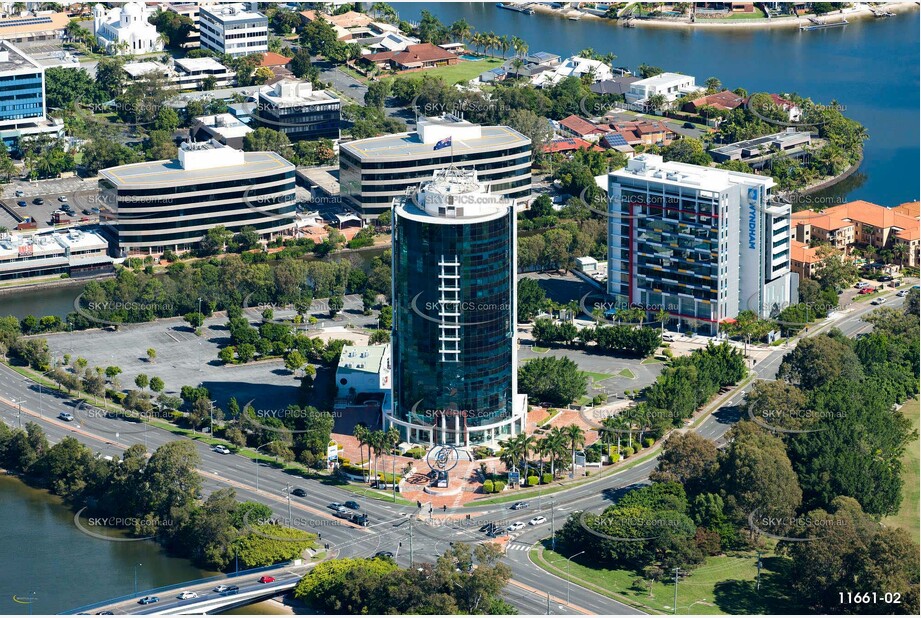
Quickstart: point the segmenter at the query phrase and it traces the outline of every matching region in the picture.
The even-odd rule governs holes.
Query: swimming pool
[[[464,60],[471,61],[479,61],[483,59],[480,57],[467,54],[463,54],[459,56],[459,57]]]

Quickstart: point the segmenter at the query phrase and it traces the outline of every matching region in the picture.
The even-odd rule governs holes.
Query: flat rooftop
[[[142,61],[138,62],[134,62],[123,64],[123,70],[131,76],[136,78],[148,73],[154,72],[166,74],[170,71],[166,66],[158,62],[148,61]]]
[[[451,147],[434,151],[434,144],[424,144],[416,132],[386,135],[341,144],[339,149],[348,151],[363,160],[388,161],[403,159],[419,159],[438,156],[451,156]],[[512,128],[504,126],[483,126],[480,139],[453,139],[453,151],[455,155],[460,155],[488,150],[525,145],[530,143],[526,137]]]
[[[224,71],[229,69],[213,58],[209,57],[203,57],[201,58],[189,58],[175,59],[174,64],[188,72],[208,70]]]
[[[641,179],[654,183],[675,186],[681,186],[699,190],[719,192],[736,186],[740,183],[764,185],[767,189],[776,185],[771,177],[675,162],[663,162],[662,157],[658,155],[642,154],[629,161],[627,167],[611,172],[610,175],[624,180]]]
[[[636,85],[657,86],[666,85],[676,81],[682,81],[689,78],[693,79],[691,76],[677,73],[667,72],[648,78],[639,80],[632,83]]]
[[[194,120],[199,123],[212,129],[217,133],[227,138],[243,137],[254,130],[231,114],[227,113],[221,114],[195,117]]]
[[[257,19],[267,19],[261,12],[248,10],[244,4],[240,3],[230,4],[206,5],[200,6],[200,13],[207,13],[213,16],[219,21],[223,23],[238,21]]]
[[[61,12],[44,15],[27,16],[23,17],[19,16],[0,19],[0,38],[15,36],[34,33],[65,29],[70,21],[70,17],[66,13]]]
[[[371,373],[375,374],[379,373],[386,354],[389,352],[389,344],[366,346],[344,346],[341,353],[338,366],[340,372],[344,369],[349,369],[353,371]]]
[[[809,131],[789,132],[785,132],[776,133],[734,143],[711,149],[711,152],[715,152],[723,154],[729,154],[742,149],[751,149],[766,145],[775,143],[782,147],[785,145],[796,145],[811,142],[811,136]]]
[[[181,186],[203,182],[212,182],[237,179],[266,174],[272,172],[293,169],[294,165],[274,152],[245,152],[244,157],[245,162],[243,166],[235,165],[202,169],[184,170],[177,160],[165,160],[139,163],[104,169],[99,174],[119,188],[156,188],[168,186]]]
[[[42,67],[34,60],[8,41],[0,40],[0,54],[7,57],[4,59],[0,59],[0,72],[19,70],[31,68],[38,69]]]

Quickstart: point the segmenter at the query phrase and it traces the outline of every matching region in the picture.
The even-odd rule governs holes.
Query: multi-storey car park
[[[270,238],[293,228],[295,212],[295,166],[274,152],[242,152],[211,139],[207,142],[188,142],[180,145],[178,159],[131,164],[102,170],[100,182],[101,199],[110,211],[101,217],[108,220],[105,230],[115,238],[121,255],[144,254],[158,255],[168,250],[179,252],[192,249],[212,227],[221,225],[233,233],[251,225],[261,236]]]
[[[405,441],[430,445],[443,444],[464,447],[479,444],[495,445],[500,441],[524,431],[527,412],[526,396],[517,393],[515,209],[512,201],[488,191],[475,172],[452,167],[438,171],[415,191],[395,201],[393,215],[393,328],[392,332],[393,378],[392,411],[384,407],[386,425],[398,428]]]
[[[797,301],[798,275],[790,271],[791,248],[790,205],[776,201],[770,192],[775,182],[769,177],[666,161],[657,155],[643,154],[631,160],[626,167],[608,174],[608,293],[617,307],[639,306],[653,315],[663,308],[680,330],[693,329],[705,334],[716,334],[719,324],[748,309],[766,318]]]
[[[373,219],[390,208],[393,200],[432,176],[433,172],[451,165],[461,168],[471,168],[477,170],[479,181],[488,186],[491,192],[519,203],[528,199],[531,191],[531,140],[508,126],[482,126],[468,122],[454,115],[447,114],[441,117],[419,118],[416,132],[387,135],[345,143],[340,146],[340,192],[343,203],[356,209],[366,219]]]

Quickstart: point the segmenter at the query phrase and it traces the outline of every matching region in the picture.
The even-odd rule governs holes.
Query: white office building
[[[136,55],[162,51],[164,46],[156,27],[148,21],[153,12],[142,2],[129,2],[108,10],[100,3],[93,6],[93,32],[100,44],[106,48],[107,52],[119,55]]]
[[[714,336],[720,323],[736,317],[741,311],[750,310],[767,319],[798,300],[798,276],[791,271],[791,205],[776,201],[771,192],[775,183],[770,177],[666,161],[659,155],[642,154],[629,161],[626,167],[608,174],[608,294],[616,308],[636,306],[646,309],[651,319],[661,308],[669,312],[671,326]]]
[[[250,10],[243,3],[221,4],[200,6],[199,23],[201,48],[236,57],[257,53],[264,53],[268,51],[268,22],[266,16],[257,11]]]

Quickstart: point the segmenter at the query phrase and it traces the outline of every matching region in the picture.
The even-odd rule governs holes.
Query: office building
[[[174,60],[175,82],[180,90],[204,90],[209,78],[213,78],[214,82],[210,88],[225,88],[235,85],[236,72],[210,57],[202,58],[183,58]]]
[[[63,120],[47,119],[45,111],[45,77],[43,67],[33,59],[11,43],[0,40],[0,138],[10,149],[17,149],[20,137],[44,134],[60,137],[64,135]]]
[[[113,260],[108,254],[109,242],[96,232],[75,229],[68,232],[55,232],[47,234],[20,234],[0,233],[0,280],[4,281],[34,277],[66,274],[74,278],[102,274],[113,271]]]
[[[191,3],[180,2],[172,3],[166,4],[166,10],[187,18],[191,20],[193,27],[191,31],[188,35],[186,41],[182,46],[184,48],[193,48],[200,47],[199,15],[200,7],[198,3],[191,2]]]
[[[93,5],[93,34],[108,53],[119,55],[134,55],[162,51],[164,47],[162,40],[154,25],[148,21],[154,12],[141,2],[129,2],[107,10],[102,3]]]
[[[492,193],[515,201],[516,205],[526,202],[531,192],[531,140],[510,127],[476,125],[449,114],[440,117],[419,118],[416,132],[387,135],[344,143],[340,147],[340,192],[343,203],[357,209],[365,219],[372,219],[390,208],[392,201],[431,176],[433,172],[450,165],[477,170],[479,182],[485,184]]]
[[[195,117],[190,130],[194,141],[204,141],[215,140],[223,144],[239,150],[243,150],[243,139],[254,130],[229,113],[225,113]]]
[[[524,431],[526,422],[526,396],[517,394],[515,210],[512,201],[490,191],[473,170],[450,167],[438,170],[414,192],[393,201],[393,327],[391,341],[393,360],[393,407],[385,412],[385,426],[398,428],[404,441],[425,445],[448,444],[456,446],[491,445]]]
[[[635,305],[646,309],[651,320],[661,308],[669,312],[671,326],[714,336],[720,323],[750,309],[766,319],[797,300],[798,276],[791,271],[791,205],[775,201],[771,193],[774,183],[770,177],[665,161],[659,155],[642,154],[629,161],[626,167],[608,174],[609,231],[608,248],[608,292],[615,306],[624,308]]]
[[[314,140],[322,138],[340,139],[340,99],[323,90],[314,90],[311,83],[285,79],[263,88],[259,91],[257,102],[251,111],[251,117],[263,126],[285,134],[292,143],[301,140]]]
[[[259,12],[250,10],[242,3],[230,4],[204,5],[200,7],[199,16],[200,43],[202,48],[235,57],[268,52],[268,22],[266,16]]]
[[[291,229],[294,225],[295,193],[294,165],[273,152],[242,152],[212,140],[207,142],[191,142],[180,145],[178,159],[132,164],[101,170],[100,186],[102,203],[115,206],[105,230],[116,238],[121,255],[158,255],[169,249],[178,253],[193,249],[210,229],[219,225],[234,233],[247,226],[254,227],[262,237],[272,238]]]

